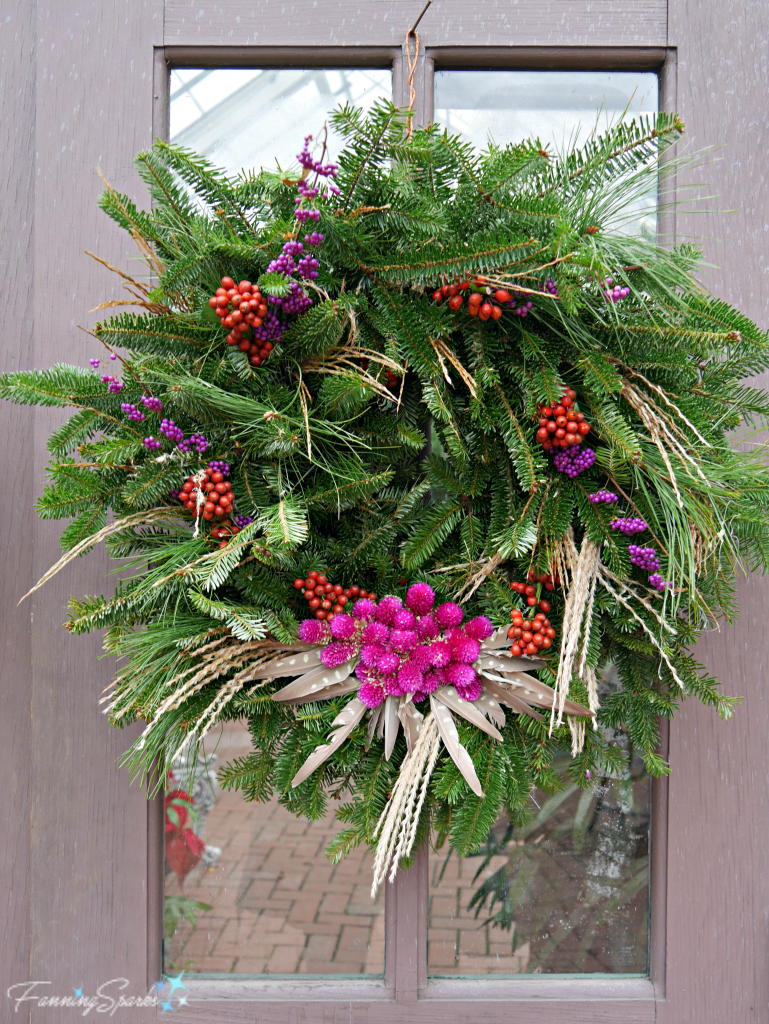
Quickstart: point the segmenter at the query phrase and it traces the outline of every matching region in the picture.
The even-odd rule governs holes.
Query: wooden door
[[[653,795],[652,963],[650,979],[459,979],[427,986],[424,974],[424,859],[388,893],[389,954],[383,982],[212,982],[199,986],[180,1021],[468,1021],[477,1019],[694,1022],[769,1021],[766,915],[769,899],[763,852],[769,838],[766,814],[769,717],[763,691],[763,608],[769,583],[753,578],[743,585],[741,623],[703,641],[701,657],[745,703],[730,724],[721,723],[701,705],[687,705],[670,730],[671,779]],[[291,4],[155,0],[118,6],[41,2],[10,6],[3,36],[3,136],[2,265],[5,269],[3,369],[18,369],[88,359],[89,308],[118,293],[112,276],[80,252],[85,248],[120,266],[129,255],[123,238],[98,211],[99,167],[116,188],[144,198],[131,163],[135,152],[166,132],[168,63],[306,63],[320,46],[334,63],[394,62],[396,95],[405,95],[400,50],[406,30],[422,10],[422,0],[339,0],[322,6],[303,0]],[[6,996],[8,986],[39,979],[37,994],[91,991],[110,979],[126,978],[130,994],[143,995],[160,971],[161,818],[116,763],[133,734],[109,731],[96,700],[112,674],[95,638],[71,639],[60,626],[68,593],[99,593],[105,588],[105,561],[92,553],[17,609],[16,601],[58,556],[57,525],[35,520],[32,506],[45,481],[45,439],[58,414],[4,405],[6,501],[3,572],[2,659],[4,785],[2,863],[5,901],[0,1020],[66,1020],[72,1012]],[[769,289],[763,271],[767,212],[762,132],[766,131],[766,7],[738,7],[716,0],[702,9],[674,0],[622,0],[598,5],[582,0],[475,5],[435,0],[419,28],[427,54],[421,65],[417,109],[429,110],[429,67],[653,67],[664,71],[664,106],[683,115],[692,147],[724,146],[694,177],[708,182],[708,214],[678,208],[675,227],[678,238],[700,237],[713,270],[705,283],[763,325],[768,323]],[[138,1021],[162,1012],[149,1008],[118,1011]]]

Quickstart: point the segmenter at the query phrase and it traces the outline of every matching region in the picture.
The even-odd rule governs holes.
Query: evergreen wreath
[[[479,850],[503,807],[514,824],[528,820],[531,789],[555,790],[554,754],[571,749],[570,779],[584,788],[592,770],[620,770],[626,754],[608,738],[623,727],[653,775],[669,771],[658,751],[658,716],[671,717],[684,697],[696,697],[728,719],[735,703],[687,652],[705,628],[734,617],[736,574],[768,567],[769,493],[762,449],[733,443],[769,420],[767,395],[743,381],[769,366],[768,337],[740,313],[706,293],[693,277],[700,255],[690,244],[668,250],[625,230],[633,206],[674,164],[659,159],[684,130],[678,117],[665,114],[593,133],[584,146],[554,157],[537,141],[479,151],[433,126],[412,131],[406,113],[383,103],[367,115],[345,106],[330,118],[347,145],[335,166],[305,142],[298,179],[267,170],[232,178],[191,152],[159,142],[135,161],[154,203],[149,213],[108,185],[99,204],[136,242],[154,286],[118,270],[132,298],[102,305],[139,307],[99,323],[94,332],[119,375],[69,365],[4,375],[0,394],[11,401],[77,409],[49,438],[51,482],[37,503],[40,517],[70,519],[62,535],[63,557],[36,586],[103,540],[123,573],[113,596],[71,599],[67,629],[76,634],[105,629],[105,649],[122,663],[108,702],[111,723],[147,722],[125,763],[152,788],[162,785],[175,756],[195,749],[215,723],[246,717],[255,750],[220,769],[220,782],[252,801],[278,797],[292,812],[319,819],[331,795],[347,797],[335,813],[346,825],[328,851],[337,860],[362,841],[377,849],[375,885],[432,832],[462,855]],[[609,664],[618,683],[596,687]]]

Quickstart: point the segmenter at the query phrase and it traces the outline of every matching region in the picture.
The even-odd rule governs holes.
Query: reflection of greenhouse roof
[[[215,163],[225,166],[230,171],[262,164],[273,167],[276,158],[283,167],[293,164],[305,134],[318,134],[331,110],[346,102],[367,107],[378,99],[391,97],[391,73],[389,69],[268,69],[195,69],[173,70],[171,77],[171,141],[205,154]]]

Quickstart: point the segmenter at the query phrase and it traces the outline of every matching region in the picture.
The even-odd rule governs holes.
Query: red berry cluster
[[[232,524],[229,518],[234,500],[234,495],[230,482],[226,480],[225,475],[209,466],[205,470],[205,480],[200,487],[191,475],[181,489],[178,496],[179,501],[195,515],[197,508],[197,497],[201,488],[205,496],[202,515],[204,519],[210,521],[217,517],[222,521],[211,531],[211,538],[223,540],[219,547],[225,547],[228,538],[240,532],[238,527]]]
[[[511,619],[513,624],[508,631],[508,636],[513,642],[511,649],[512,655],[518,657],[524,654],[535,655],[542,649],[549,649],[557,633],[543,613],[539,611],[531,620],[525,620],[520,610],[514,609],[511,613]]]
[[[536,434],[536,439],[546,451],[559,446],[565,447],[580,444],[591,428],[583,413],[575,410],[576,392],[569,387],[557,406],[551,407],[542,404],[539,411],[539,428]]]
[[[492,292],[491,288],[486,287],[485,278],[479,277],[471,281],[467,280],[449,285],[445,284],[435,291],[432,297],[436,304],[440,305],[444,299],[448,299],[449,308],[456,311],[462,307],[464,298],[462,293],[472,287],[481,291],[473,290],[468,297],[468,303],[467,310],[470,316],[477,316],[484,321],[489,319],[500,320],[503,311],[501,306],[513,300],[511,295],[506,289],[497,289]]]
[[[241,350],[249,355],[252,365],[258,366],[268,357],[274,346],[270,341],[249,340],[249,328],[260,328],[267,313],[267,303],[256,286],[245,280],[236,285],[231,277],[222,277],[221,284],[214,296],[209,299],[209,305],[219,318],[223,326],[230,328],[230,332],[227,336],[227,343],[232,346],[237,345]]]
[[[368,592],[357,585],[345,589],[339,584],[331,584],[325,575],[313,570],[307,574],[307,579],[296,579],[293,586],[298,590],[304,590],[304,595],[317,619],[331,621],[334,616],[345,611],[345,607],[351,599],[366,598],[376,602],[376,594]]]

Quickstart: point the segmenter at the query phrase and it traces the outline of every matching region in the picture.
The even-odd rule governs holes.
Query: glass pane
[[[189,69],[172,71],[170,97],[170,141],[195,150],[232,173],[264,167],[275,168],[277,161],[283,169],[294,166],[304,138],[308,133],[317,138],[330,111],[345,101],[368,109],[379,99],[392,99],[391,69],[319,69],[271,68],[267,69]],[[330,141],[332,160],[341,147],[332,134]]]
[[[495,823],[485,848],[476,856],[458,858],[446,848],[430,853],[428,940],[428,970],[431,975],[570,974],[598,973],[641,974],[647,971],[648,941],[648,838],[651,784],[641,759],[633,756],[626,777],[597,779],[593,787],[582,792],[565,777],[566,760],[559,766],[565,788],[553,797],[533,791],[538,810],[529,826],[513,829],[504,815]]]
[[[524,71],[491,70],[485,71],[443,70],[435,73],[434,102],[436,121],[481,149],[492,142],[498,145],[517,143],[529,138],[538,138],[552,153],[582,143],[595,126],[602,131],[611,124],[641,115],[652,115],[658,112],[658,79],[655,73],[627,72]],[[656,196],[653,190],[647,197],[635,202],[625,230],[653,237],[656,231]]]
[[[220,791],[215,780],[215,767],[250,752],[251,738],[240,722],[224,725],[215,752],[198,759],[195,784],[188,795],[166,798],[166,905],[165,971],[212,975],[382,975],[384,970],[384,910],[382,897],[374,904],[370,898],[372,863],[366,848],[359,848],[335,866],[324,855],[325,846],[342,826],[330,813],[324,821],[310,822],[294,816],[273,800],[265,804],[246,802],[239,793]],[[192,827],[206,845],[200,856],[195,838],[184,834],[185,827]],[[190,802],[197,820],[184,815]]]

